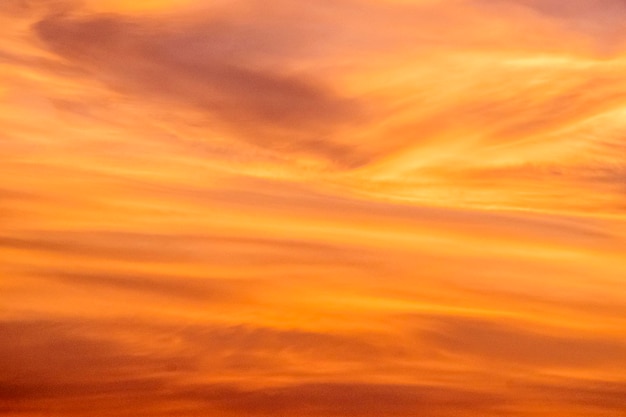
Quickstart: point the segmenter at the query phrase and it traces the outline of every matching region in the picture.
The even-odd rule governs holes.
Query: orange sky
[[[626,5],[622,0],[213,0],[0,0],[0,415],[13,417],[186,416],[421,417],[623,417],[626,404]]]

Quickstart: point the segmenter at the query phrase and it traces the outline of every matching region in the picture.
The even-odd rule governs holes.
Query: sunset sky
[[[626,2],[617,0],[0,0],[0,416],[22,417],[624,417],[626,412]]]

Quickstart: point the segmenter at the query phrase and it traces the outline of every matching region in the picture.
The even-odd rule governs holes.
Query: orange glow
[[[479,417],[623,417],[626,409],[626,111],[626,49],[626,4],[617,0],[408,0],[258,1],[1,0],[0,9],[0,415],[14,417],[128,416]]]

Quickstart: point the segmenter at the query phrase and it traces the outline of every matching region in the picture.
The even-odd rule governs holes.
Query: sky
[[[619,417],[626,407],[626,1],[615,0],[1,0],[0,5],[0,415],[10,417],[196,417],[450,417]]]

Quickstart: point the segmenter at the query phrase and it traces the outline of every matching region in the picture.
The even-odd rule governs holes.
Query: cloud
[[[355,121],[360,112],[358,101],[340,97],[317,80],[313,74],[299,75],[287,69],[290,52],[296,54],[307,40],[295,35],[295,43],[289,29],[279,32],[261,18],[248,22],[233,22],[213,17],[206,22],[194,23],[134,19],[114,14],[82,17],[69,15],[50,15],[36,24],[33,30],[49,48],[119,91],[164,100],[171,106],[192,106],[206,113],[206,123],[216,122],[234,133],[241,139],[259,146],[287,152],[306,152],[320,155],[342,164],[353,164],[358,158],[352,150],[332,140],[335,132],[341,125]],[[272,55],[276,61],[269,66],[256,56]]]
[[[552,334],[546,329],[541,330],[518,326],[510,322],[462,317],[442,317],[427,321],[426,326],[433,328],[424,332],[425,339],[442,349],[461,355],[467,355],[486,362],[498,361],[505,365],[527,366],[540,368],[548,366],[568,368],[611,367],[617,364],[626,364],[626,346],[621,340],[607,337],[571,334]]]
[[[191,323],[151,323],[139,321],[65,320],[4,321],[0,323],[0,407],[4,412],[19,413],[47,409],[50,415],[83,415],[90,408],[98,415],[131,415],[136,412],[165,416],[170,409],[183,416],[208,415],[241,415],[262,416],[289,413],[306,416],[402,416],[417,412],[424,416],[443,417],[452,413],[463,416],[496,416],[513,407],[527,409],[538,402],[554,412],[569,406],[605,412],[622,409],[624,388],[620,382],[578,380],[574,378],[553,378],[540,382],[517,375],[508,381],[506,390],[493,389],[498,377],[486,389],[477,383],[474,389],[460,388],[454,383],[399,383],[354,381],[348,374],[319,373],[315,366],[322,363],[327,372],[330,364],[388,361],[391,353],[388,341],[347,336],[240,326],[233,327],[200,325]],[[580,342],[515,330],[504,331],[497,326],[454,319],[463,329],[441,326],[449,335],[456,332],[453,353],[474,354],[478,343],[480,354],[491,363],[509,355],[515,360],[527,355],[534,361],[539,355],[541,366],[568,363],[573,351],[591,346]],[[280,374],[282,383],[260,384],[258,377]],[[231,374],[237,376],[238,383],[226,382]],[[607,361],[616,364],[614,354],[609,351]],[[556,355],[564,355],[565,359],[556,359]],[[596,350],[598,356],[608,353]]]
[[[131,231],[115,231],[93,230],[74,231],[66,230],[48,231],[40,230],[0,236],[0,247],[12,250],[33,251],[55,254],[70,258],[80,258],[165,264],[192,263],[232,266],[260,267],[274,265],[338,265],[356,267],[366,266],[371,267],[375,264],[370,251],[357,246],[327,243],[306,239],[294,239],[262,236],[261,232],[247,236],[188,233],[146,233]],[[102,274],[86,272],[85,283],[92,277],[95,283],[104,283],[105,278]],[[141,287],[143,279],[137,275],[127,284]],[[109,285],[120,284],[126,279],[118,280],[112,276]],[[66,274],[60,274],[71,280],[71,271]],[[371,259],[365,259],[364,254],[369,254]]]
[[[322,0],[313,2],[245,0],[185,1],[163,0],[0,0],[0,295],[0,414],[31,416],[275,416],[399,416],[451,417],[551,415],[618,416],[623,406],[624,324],[624,180],[622,4],[613,1],[457,0]]]
[[[594,40],[596,50],[614,53],[621,48],[626,37],[626,27],[623,23],[623,19],[626,14],[626,6],[622,0],[578,0],[565,3],[557,0],[504,0],[488,1],[480,0],[476,3],[482,6],[514,6],[509,9],[509,13],[526,9],[545,19],[567,30],[587,36]]]
[[[363,331],[343,334],[331,332],[269,327],[251,324],[230,324],[217,316],[204,322],[188,319],[160,317],[156,320],[128,317],[124,319],[91,319],[62,317],[44,320],[5,320],[0,323],[3,333],[3,376],[5,381],[53,384],[104,383],[134,375],[129,369],[135,369],[142,375],[168,376],[162,372],[169,369],[174,373],[168,377],[176,379],[181,376],[175,372],[204,372],[208,380],[215,380],[234,374],[246,380],[265,375],[282,373],[286,376],[310,378],[332,374],[334,364],[339,370],[346,367],[367,366],[373,358],[394,359],[386,356],[387,347],[377,339],[377,334]],[[308,365],[324,362],[326,372]],[[401,351],[397,349],[392,352],[396,354]]]
[[[626,381],[621,380],[617,381],[604,381],[600,380],[580,381],[572,380],[574,381],[559,381],[563,383],[558,385],[558,381],[552,385],[538,385],[531,388],[559,402],[570,405],[579,409],[590,410],[601,410],[605,412],[615,411],[618,413],[622,412],[626,407]]]
[[[74,271],[60,272],[46,271],[34,274],[38,277],[61,282],[74,288],[86,288],[95,292],[107,289],[120,292],[128,292],[140,296],[157,297],[170,300],[177,298],[183,302],[208,303],[230,303],[243,302],[246,298],[246,287],[249,292],[252,286],[250,282],[239,282],[211,277],[203,279],[195,279],[183,276],[176,276],[129,274],[98,272],[90,272],[82,273]]]
[[[320,383],[254,390],[239,390],[227,389],[214,392],[201,386],[194,390],[189,390],[186,395],[198,401],[204,401],[229,415],[273,416],[279,414],[296,414],[302,416],[324,416],[331,415],[340,417],[357,416],[403,416],[417,412],[424,416],[443,416],[453,411],[462,415],[479,412],[491,415],[490,411],[501,405],[502,401],[496,396],[474,391],[443,387],[411,385],[353,383],[334,383],[326,384]]]
[[[112,390],[115,382],[134,381],[133,369],[145,370],[167,368],[172,358],[167,356],[151,355],[125,349],[113,339],[98,334],[99,327],[88,321],[56,320],[26,320],[8,321],[4,320],[0,324],[2,330],[2,359],[1,363],[2,375],[0,379],[4,387],[12,387],[16,390],[4,388],[3,392],[5,397],[19,399],[31,398],[73,396],[93,390],[97,391],[97,385],[101,383],[104,390]],[[72,391],[65,393],[64,388],[74,387]]]
[[[282,410],[296,410],[313,415],[326,411],[339,414],[370,415],[371,408],[398,413],[416,405],[427,410],[475,404],[484,406],[490,404],[491,396],[443,388],[388,386],[375,384],[325,383],[306,385],[289,382],[304,378],[324,378],[334,365],[340,368],[360,362],[365,364],[387,350],[381,344],[354,336],[240,326],[204,325],[191,322],[158,323],[130,320],[55,319],[51,320],[0,321],[1,336],[0,355],[0,407],[15,413],[50,406],[53,413],[79,414],[85,411],[85,403],[95,404],[98,415],[114,414],[122,403],[129,407],[121,415],[150,410],[160,415],[165,409],[181,407],[180,415],[197,415],[211,411],[236,415],[247,410],[248,415],[264,415]],[[256,379],[274,375],[290,376],[285,387],[252,389],[243,386],[255,386]],[[220,382],[234,377],[242,382],[238,385]],[[201,374],[203,378],[191,382],[189,377]],[[316,369],[316,364],[323,364],[325,372]]]

